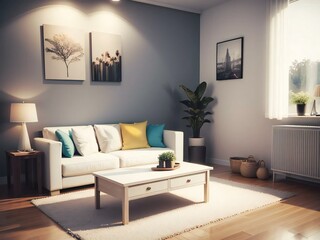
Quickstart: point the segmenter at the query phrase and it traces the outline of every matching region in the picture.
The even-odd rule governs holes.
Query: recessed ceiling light
[[[121,0],[111,0],[114,2],[119,2]]]

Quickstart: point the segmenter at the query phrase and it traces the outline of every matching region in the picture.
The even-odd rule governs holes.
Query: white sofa
[[[157,164],[159,154],[168,151],[172,151],[175,153],[177,162],[183,161],[183,132],[178,131],[164,130],[163,137],[165,148],[155,147],[112,151],[107,153],[97,152],[84,156],[78,155],[68,158],[62,156],[62,144],[55,135],[56,130],[61,130],[65,132],[68,132],[75,128],[88,127],[86,126],[66,126],[62,127],[47,127],[42,130],[43,138],[34,138],[36,149],[44,152],[44,179],[43,183],[44,187],[50,191],[51,195],[55,195],[60,193],[60,190],[94,183],[92,172],[140,165],[153,164]]]

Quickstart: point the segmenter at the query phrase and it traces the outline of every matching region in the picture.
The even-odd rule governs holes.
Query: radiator
[[[274,181],[277,173],[288,175],[304,177],[320,180],[320,127],[314,126],[285,125],[284,125],[273,126],[273,132],[272,155],[271,168],[273,172]]]

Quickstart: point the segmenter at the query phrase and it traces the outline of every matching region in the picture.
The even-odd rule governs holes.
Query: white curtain
[[[286,39],[287,37],[287,11],[289,3],[289,0],[266,0],[268,8],[267,31],[267,58],[267,96],[266,117],[270,119],[280,119],[288,117],[288,109],[289,101],[288,103],[289,87],[289,69]]]

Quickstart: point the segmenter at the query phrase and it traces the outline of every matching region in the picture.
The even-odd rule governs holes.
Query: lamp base
[[[21,151],[32,151],[32,149],[31,147],[28,133],[26,123],[22,123],[22,126],[21,133],[18,146],[18,150]]]

